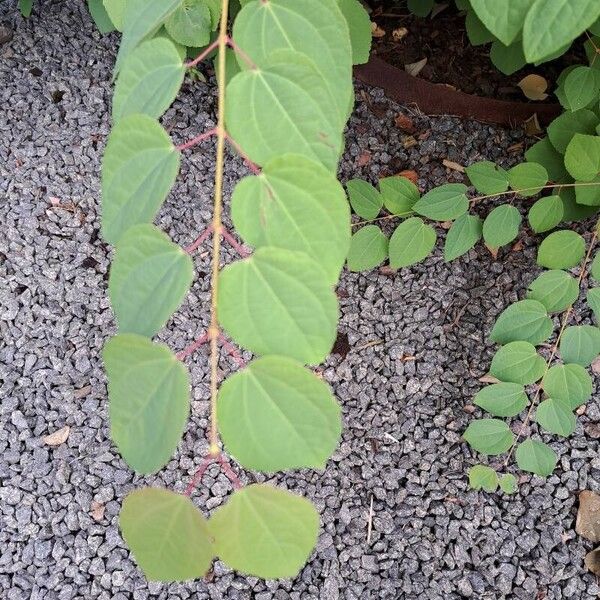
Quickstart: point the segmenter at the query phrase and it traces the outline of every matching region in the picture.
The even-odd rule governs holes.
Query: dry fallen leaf
[[[518,240],[512,247],[511,250],[514,251],[519,251],[523,250],[524,246],[522,240]]]
[[[92,501],[91,504],[90,516],[97,522],[101,521],[104,517],[105,511],[105,505],[96,501]]]
[[[465,172],[465,168],[461,165],[453,161],[451,161],[447,159],[443,159],[443,165],[448,168],[452,170],[454,170],[463,173]]]
[[[600,577],[600,548],[596,548],[590,552],[585,556],[584,562],[587,569],[596,575]]]
[[[417,185],[418,181],[418,175],[416,171],[412,170],[402,170],[404,171],[400,171],[397,175],[405,178]]]
[[[408,33],[408,29],[404,27],[400,27],[400,28],[395,29],[392,31],[392,35],[393,39],[397,42],[402,40]]]
[[[70,432],[70,426],[66,426],[42,438],[43,442],[47,445],[52,446],[58,446],[64,443],[68,439]]]
[[[545,93],[548,87],[548,83],[546,79],[539,75],[535,74],[531,74],[524,77],[518,84],[526,97],[532,100],[545,100],[549,95]]]
[[[368,152],[364,152],[359,155],[359,156],[357,160],[357,166],[361,167],[366,165],[370,162],[371,158],[371,154]]]
[[[543,133],[543,129],[541,128],[536,112],[530,118],[525,121],[524,125],[525,131],[528,136],[534,136],[539,135]]]
[[[591,367],[594,374],[600,374],[600,356],[599,356],[592,362]]]
[[[500,380],[493,376],[489,374],[487,374],[479,378],[479,381],[483,383],[487,383],[491,384],[500,382]]]
[[[416,130],[415,126],[412,120],[407,116],[401,113],[399,113],[394,120],[396,127],[408,133],[414,133]]]
[[[600,542],[600,495],[587,489],[579,493],[579,507],[577,515],[575,529],[578,534],[587,539],[593,542]]]
[[[403,147],[406,149],[410,148],[418,144],[417,140],[412,136],[407,136],[402,140],[403,142]]]
[[[404,68],[407,73],[412,76],[416,77],[421,71],[427,63],[427,57],[426,57],[416,62],[405,64]]]
[[[463,406],[463,411],[469,414],[473,414],[475,412],[476,408],[475,406],[471,404],[468,404]]]
[[[74,398],[79,399],[86,397],[90,393],[92,389],[90,385],[88,385],[74,391]]]
[[[385,30],[384,30],[377,25],[377,23],[373,22],[372,21],[371,26],[372,37],[377,38],[381,38],[385,36],[386,34]]]
[[[500,248],[495,248],[491,247],[486,244],[484,244],[492,256],[494,260],[496,260],[498,255],[499,249]]]

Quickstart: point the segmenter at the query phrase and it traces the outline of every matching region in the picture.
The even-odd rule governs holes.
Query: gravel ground
[[[600,586],[582,567],[588,544],[575,537],[574,520],[578,490],[600,490],[597,422],[600,416],[597,398],[590,402],[571,439],[552,444],[561,457],[556,473],[546,481],[524,476],[517,497],[467,491],[466,469],[477,460],[459,438],[471,417],[465,410],[495,350],[485,337],[499,311],[522,295],[535,270],[535,240],[522,235],[523,249],[502,252],[495,262],[481,246],[448,266],[438,250],[424,264],[395,273],[344,274],[340,287],[342,314],[340,331],[348,337],[350,352],[331,356],[323,371],[342,401],[345,426],[343,441],[324,473],[305,471],[278,477],[273,481],[309,496],[320,509],[323,527],[316,552],[295,581],[266,582],[236,575],[217,563],[210,580],[174,585],[148,584],[132,561],[117,529],[120,500],[134,487],[150,482],[182,491],[205,449],[208,383],[206,354],[201,350],[189,361],[193,380],[193,416],[176,456],[157,477],[135,478],[109,441],[105,382],[100,357],[101,347],[115,329],[105,289],[110,251],[98,236],[99,165],[109,125],[110,76],[117,38],[98,36],[81,2],[40,1],[30,22],[17,17],[12,1],[0,1],[0,20],[15,30],[14,40],[0,47],[0,334],[0,481],[0,589],[5,600],[136,599],[315,599],[334,600],[500,598],[598,598]],[[506,149],[522,141],[521,134],[452,119],[412,116],[418,128],[417,143],[406,150],[405,137],[392,123],[401,108],[386,102],[376,90],[359,90],[357,108],[349,126],[342,178],[365,177],[375,181],[380,173],[416,168],[424,188],[461,176],[441,166],[443,157],[466,165],[475,159],[509,156]],[[213,171],[211,144],[187,154],[178,183],[160,216],[160,225],[179,243],[189,243],[209,219]],[[214,86],[188,83],[163,121],[178,142],[214,124]],[[161,337],[179,351],[206,327],[208,298],[208,256],[197,256],[198,278],[185,304]],[[228,479],[212,469],[193,499],[208,513],[231,491]],[[67,442],[51,448],[41,438],[67,425],[71,428]],[[240,160],[231,156],[226,173],[226,191],[245,170]],[[366,544],[369,503],[373,503],[372,540]],[[223,371],[234,366],[224,357]]]

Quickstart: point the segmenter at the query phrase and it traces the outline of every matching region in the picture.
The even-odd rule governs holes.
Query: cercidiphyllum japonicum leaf
[[[446,237],[444,248],[444,260],[451,261],[467,252],[482,238],[482,220],[477,216],[465,214],[456,219],[453,223]]]
[[[97,27],[101,34],[105,34],[114,31],[115,27],[110,18],[105,8],[102,0],[88,0],[87,2],[89,11]]]
[[[539,61],[576,38],[595,22],[600,14],[600,4],[595,0],[537,0],[527,13],[523,26],[523,39],[525,54],[529,63]]]
[[[542,381],[542,387],[547,396],[554,399],[562,402],[570,406],[573,410],[586,402],[592,395],[593,384],[590,376],[584,367],[576,364],[561,365],[552,366],[546,373]]]
[[[495,492],[498,486],[498,478],[495,470],[490,467],[483,465],[474,465],[468,470],[469,486],[475,490],[483,490],[490,493]]]
[[[484,241],[489,248],[498,248],[511,242],[517,237],[522,219],[520,212],[513,206],[505,204],[493,209],[484,220],[482,232]]]
[[[250,176],[243,179],[235,186],[231,202],[231,214],[236,229],[247,243],[257,248],[268,246],[303,252],[320,264],[327,274],[329,283],[336,284],[346,258],[350,244],[350,211],[343,188],[334,175],[320,164],[302,156],[289,154],[274,158],[267,163],[259,176]]]
[[[147,487],[130,492],[125,499],[119,517],[119,525],[125,541],[131,550],[136,561],[148,580],[166,582],[182,581],[199,578],[206,574],[215,556],[215,551],[207,521],[187,496],[164,489]]]
[[[193,279],[193,264],[189,255],[178,245],[173,243],[162,231],[150,224],[141,224],[129,228],[118,242],[114,259],[110,270],[109,291],[111,302],[118,324],[120,333],[136,333],[150,338],[161,329],[180,305],[189,289]]]
[[[600,328],[589,325],[583,325],[581,326],[570,326],[565,329],[561,338],[559,348],[561,359],[566,363],[573,363],[586,367],[591,364],[600,353]]]
[[[479,193],[487,195],[492,194],[498,194],[504,192],[508,189],[508,175],[506,171],[491,161],[481,161],[473,164],[466,168],[466,173],[471,183]]]
[[[548,312],[560,312],[566,309],[576,301],[579,295],[579,288],[578,283],[573,277],[563,270],[549,270],[541,273],[529,286],[527,297],[542,303]]]
[[[564,82],[563,88],[566,100],[571,111],[575,111],[586,107],[595,99],[597,99],[600,88],[600,71],[586,66],[578,66],[569,73]]]
[[[134,334],[120,334],[108,340],[103,351],[103,359],[107,371],[111,436],[128,465],[137,472],[146,474],[156,472],[168,462],[176,449],[183,433],[189,412],[189,378],[187,370],[166,345],[154,343],[147,338]]]
[[[469,206],[469,202],[466,194],[467,188],[464,184],[456,183],[451,183],[434,188],[419,199],[412,208],[414,212],[432,219],[440,221],[445,221],[454,219],[467,212]]]
[[[236,491],[230,496],[226,503],[215,511],[209,521],[209,529],[215,540],[216,553],[223,562],[236,571],[267,579],[291,578],[295,576],[307,560],[316,544],[319,526],[319,516],[314,506],[306,499],[287,491],[264,484],[252,484]]]
[[[464,432],[463,437],[474,450],[486,455],[498,455],[508,450],[512,445],[514,438],[513,434],[505,421],[498,419],[485,418],[472,421]]]
[[[545,306],[537,300],[527,299],[510,305],[500,314],[490,334],[490,339],[500,344],[504,344],[515,341],[525,341],[535,345],[541,344],[549,338],[553,330],[553,324],[547,313]]]
[[[308,364],[319,364],[329,353],[335,340],[338,315],[337,298],[326,274],[320,265],[304,253],[269,247],[261,247],[251,257],[227,266],[220,274],[218,311],[220,323],[225,331],[240,345],[259,355],[273,354],[287,356]]]
[[[522,385],[514,383],[496,383],[482,388],[475,396],[473,402],[494,416],[505,417],[511,417],[520,413],[526,406],[528,402],[528,398]]]
[[[536,0],[505,0],[500,8],[496,0],[471,0],[471,6],[488,30],[492,32],[503,44],[508,45],[512,43],[519,35],[522,29],[524,20],[528,11]]]
[[[306,54],[313,62],[329,89],[338,115],[337,127],[341,131],[352,109],[354,91],[352,81],[352,51],[348,24],[336,0],[271,0],[249,2],[239,13],[233,26],[233,37],[238,45],[246,52],[259,67],[263,68],[275,51],[284,48]],[[241,57],[237,57],[243,69],[249,68]]]
[[[392,214],[401,217],[407,216],[414,213],[413,207],[420,197],[419,191],[416,185],[411,181],[404,177],[398,176],[393,176],[379,180],[379,187],[385,208]]]
[[[165,38],[155,38],[143,42],[125,59],[120,75],[116,83],[113,99],[112,114],[113,122],[117,123],[121,118],[132,114],[139,113],[158,119],[172,103],[176,96],[184,79],[185,69],[182,58],[174,44]]]
[[[105,240],[114,245],[128,228],[139,223],[151,223],[173,185],[180,167],[180,154],[175,148],[166,132],[157,121],[145,115],[136,114],[123,118],[113,128],[109,136],[102,163],[102,234]]]
[[[490,369],[490,374],[501,381],[506,382],[519,383],[523,385],[529,385],[541,379],[544,374],[546,364],[543,358],[537,354],[535,347],[528,342],[522,341],[515,341],[507,344],[499,349],[493,357]]]
[[[600,205],[600,175],[598,175],[589,182],[582,182],[575,185],[575,194],[577,203],[583,205],[593,207],[597,210]]]
[[[548,174],[545,168],[541,165],[531,162],[524,162],[513,167],[507,172],[510,187],[520,195],[526,197],[533,196],[540,192],[543,187],[548,181]]]
[[[600,136],[576,133],[568,145],[565,154],[565,165],[568,172],[576,181],[589,182],[595,179],[600,172]]]
[[[299,154],[321,163],[331,171],[336,170],[341,148],[342,138],[340,126],[330,116],[331,103],[325,99],[329,92],[321,75],[307,56],[291,51],[277,51],[270,60],[258,69],[243,71],[234,76],[227,86],[226,113],[228,131],[251,159],[261,165],[282,154],[289,153]],[[315,100],[319,94],[323,96],[321,100]]]
[[[467,9],[467,12],[465,20],[465,28],[471,45],[476,46],[486,44],[494,41],[496,38],[485,26],[474,11],[469,5]]]
[[[525,471],[533,473],[541,477],[547,477],[552,473],[557,464],[558,458],[555,452],[548,445],[536,440],[528,439],[518,445],[515,454],[518,467]]]
[[[125,0],[103,0],[104,7],[110,19],[114,26],[118,31],[122,31],[123,27],[123,19],[125,7]]]
[[[576,427],[576,420],[569,404],[557,399],[550,398],[541,402],[536,410],[535,419],[545,431],[564,437],[567,437],[572,434]]]
[[[568,182],[572,180],[565,167],[563,155],[558,152],[547,137],[537,142],[525,152],[525,157],[527,161],[541,164],[546,170],[551,181],[559,183]]]
[[[568,269],[577,266],[581,261],[585,254],[585,241],[582,236],[573,231],[567,230],[561,230],[550,234],[541,243],[538,250],[537,263],[541,266],[551,269]]]
[[[127,0],[123,15],[123,33],[114,69],[114,78],[118,74],[126,57],[145,39],[152,36],[165,22],[169,17],[181,4],[183,0]]]
[[[359,0],[338,0],[339,6],[348,24],[352,50],[352,60],[353,64],[363,64],[368,61],[370,53],[372,40],[371,27],[371,21],[369,15]]]
[[[364,219],[371,220],[378,216],[383,206],[383,197],[377,189],[369,183],[363,180],[358,179],[354,179],[347,182],[346,186],[348,193],[350,203],[354,212],[360,217]]]
[[[507,46],[503,44],[498,40],[494,40],[490,49],[490,59],[496,68],[506,75],[511,75],[525,66],[527,62],[525,58],[522,46],[522,41],[518,40]]]
[[[18,5],[20,11],[22,15],[23,16],[27,18],[31,15],[31,13],[33,5],[33,0],[19,0]]]
[[[412,265],[418,263],[430,254],[436,242],[436,234],[434,228],[427,224],[419,217],[411,217],[399,225],[390,238],[389,245],[390,266],[395,269]]]
[[[598,207],[592,206],[587,206],[577,203],[575,191],[573,187],[564,187],[559,190],[558,195],[562,198],[564,209],[563,221],[581,221],[597,213],[598,211]]]
[[[564,155],[570,142],[576,133],[592,135],[596,133],[596,128],[600,122],[600,118],[592,111],[587,109],[583,109],[572,112],[565,112],[552,121],[547,130],[549,139],[553,146],[560,154]]]
[[[268,472],[300,468],[324,468],[327,460],[338,445],[341,432],[341,411],[327,384],[299,363],[291,359],[278,356],[266,356],[253,361],[247,367],[228,378],[221,386],[218,399],[218,426],[228,452],[245,468]]]
[[[165,27],[170,36],[177,42],[183,45],[191,47],[201,47],[209,44],[212,27],[212,17],[211,12],[205,0],[182,0],[180,5],[169,17],[165,22]]]
[[[389,241],[380,228],[375,225],[366,225],[354,233],[352,237],[347,259],[348,269],[355,272],[370,270],[381,264],[388,257],[389,245]]]
[[[588,305],[592,310],[597,323],[600,322],[600,288],[594,288],[588,290],[587,294],[586,299]]]
[[[593,278],[597,281],[600,281],[600,252],[597,252],[592,262],[590,269],[590,273]]]
[[[516,493],[518,485],[517,478],[511,473],[502,475],[499,479],[499,486],[503,492],[510,495]]]
[[[529,210],[528,216],[528,220],[534,232],[539,233],[547,231],[554,228],[562,221],[564,214],[564,203],[558,195],[553,195],[544,197],[535,202]]]

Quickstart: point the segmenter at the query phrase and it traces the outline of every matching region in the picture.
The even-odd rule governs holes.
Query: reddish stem
[[[192,478],[185,491],[184,490],[184,495],[189,497],[198,484],[201,480],[208,467],[214,462],[214,458],[210,456],[205,456],[202,462]]]
[[[225,337],[222,333],[219,333],[219,340],[226,351],[234,360],[240,368],[244,368],[247,364],[239,352]]]
[[[190,345],[186,348],[180,352],[176,354],[176,358],[181,361],[195,352],[199,347],[208,342],[209,338],[208,332],[206,332],[196,340]]]
[[[213,230],[212,223],[201,233],[193,243],[186,247],[184,249],[186,253],[191,254],[212,234]]]
[[[223,237],[234,249],[242,258],[247,258],[250,254],[235,238],[225,227],[221,227],[221,234]]]
[[[195,66],[199,63],[203,61],[211,52],[217,48],[219,44],[218,38],[212,43],[193,60],[184,64],[185,68],[191,68]]]
[[[198,144],[212,136],[217,133],[217,128],[215,127],[203,133],[184,143],[177,146],[176,147],[177,150],[182,151],[192,147]]]
[[[250,170],[254,175],[260,175],[261,171],[260,167],[253,162],[242,149],[236,141],[230,136],[228,132],[225,132],[225,137],[234,148],[244,161]]]
[[[247,53],[238,46],[231,36],[227,36],[227,43],[235,53],[241,57],[250,69],[256,70],[257,66],[252,60]]]
[[[216,459],[220,465],[224,473],[228,478],[232,484],[235,489],[239,489],[243,487],[242,483],[227,461],[223,457],[220,453]]]

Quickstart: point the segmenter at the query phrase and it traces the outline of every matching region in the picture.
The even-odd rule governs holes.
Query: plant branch
[[[218,133],[217,128],[213,128],[195,137],[188,141],[177,146],[176,147],[177,150],[182,151],[197,145],[203,141]]]
[[[225,131],[225,136],[227,140],[244,161],[252,173],[257,176],[261,174],[261,170],[259,166],[251,160],[248,156],[242,149],[238,143]]]
[[[223,347],[228,353],[235,361],[240,368],[244,368],[247,364],[246,362],[236,348],[226,338],[223,333],[219,333],[219,339]]]
[[[228,478],[232,484],[235,489],[239,489],[243,487],[241,481],[233,470],[230,465],[224,458],[221,453],[215,458],[220,465],[224,473]]]
[[[187,254],[192,254],[197,248],[201,246],[204,241],[211,235],[213,231],[212,224],[211,224],[199,235],[193,243],[183,249]]]
[[[221,229],[221,234],[223,237],[234,249],[242,258],[247,258],[250,254],[235,238],[226,228],[222,226]]]
[[[206,59],[210,53],[216,49],[219,45],[219,39],[217,39],[213,42],[206,48],[193,60],[184,64],[185,68],[193,68],[199,63]]]
[[[207,332],[206,332],[196,340],[182,351],[176,354],[176,358],[181,361],[188,357],[204,344],[208,342],[209,336]]]
[[[257,66],[252,60],[247,53],[238,46],[231,36],[228,36],[227,41],[228,44],[235,53],[240,56],[250,69],[257,70]]]
[[[201,480],[208,467],[212,464],[215,459],[216,458],[208,455],[203,458],[203,459],[199,467],[193,476],[183,494],[189,497],[195,488]]]

